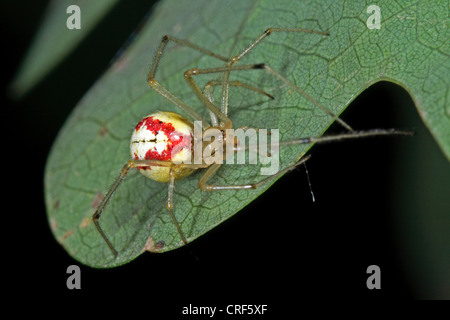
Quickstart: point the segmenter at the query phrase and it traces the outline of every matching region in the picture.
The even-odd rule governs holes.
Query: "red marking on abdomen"
[[[160,153],[156,150],[149,149],[146,153],[144,159],[147,160],[157,160],[170,161],[172,158],[172,150],[180,144],[183,140],[183,136],[177,133],[175,129],[171,123],[163,122],[150,116],[141,120],[136,127],[136,131],[145,126],[147,131],[148,129],[155,134],[156,137],[158,131],[162,131],[168,138],[166,149]],[[181,144],[177,151],[181,150],[182,145]]]

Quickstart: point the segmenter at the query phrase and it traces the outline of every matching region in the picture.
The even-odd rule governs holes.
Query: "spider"
[[[200,189],[206,191],[254,189],[278,177],[308,160],[309,156],[302,157],[295,163],[254,183],[231,185],[216,185],[208,184],[208,180],[217,172],[223,163],[208,161],[208,158],[194,153],[196,139],[200,138],[201,152],[211,148],[209,142],[213,132],[216,139],[221,143],[232,144],[234,153],[240,150],[230,128],[233,129],[232,121],[228,116],[228,107],[229,87],[240,87],[263,94],[272,99],[275,97],[258,88],[242,82],[228,80],[232,71],[261,69],[276,77],[330,116],[348,131],[334,136],[310,137],[288,141],[279,142],[278,145],[308,144],[312,143],[382,135],[407,134],[412,133],[391,129],[376,129],[365,131],[354,131],[348,124],[293,83],[264,63],[244,65],[235,65],[267,37],[273,33],[282,32],[307,33],[328,36],[328,33],[319,31],[293,28],[268,28],[236,56],[228,58],[198,46],[193,43],[167,35],[163,36],[148,74],[148,83],[155,91],[181,109],[190,118],[171,112],[159,111],[145,117],[138,123],[132,134],[130,146],[131,159],[123,167],[119,175],[92,216],[93,221],[99,233],[114,255],[117,256],[117,251],[101,227],[99,222],[101,215],[114,193],[126,177],[131,168],[136,168],[146,177],[159,182],[168,184],[167,203],[168,212],[183,243],[188,243],[174,212],[174,191],[175,181],[191,175],[195,170],[206,169],[197,184]],[[170,41],[200,52],[224,62],[224,66],[200,69],[195,67],[184,72],[184,78],[194,93],[208,110],[210,115],[210,124],[175,95],[160,84],[155,78],[156,72],[165,48]],[[207,82],[203,92],[195,81],[194,75],[222,73],[222,79]],[[222,85],[222,93],[220,109],[214,102],[211,88]],[[201,135],[192,139],[197,123],[204,128]],[[209,155],[215,155],[215,150],[209,150]],[[194,164],[189,160],[194,156]]]

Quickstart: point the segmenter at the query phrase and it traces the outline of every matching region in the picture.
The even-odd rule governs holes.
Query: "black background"
[[[5,208],[11,205],[3,214],[5,261],[9,268],[9,280],[13,280],[12,294],[40,293],[43,289],[53,298],[85,298],[102,308],[129,308],[136,305],[123,302],[144,300],[146,304],[136,304],[152,312],[179,315],[182,307],[191,303],[198,306],[212,305],[223,309],[229,304],[268,304],[269,314],[278,314],[282,311],[297,310],[307,299],[352,299],[415,298],[412,287],[404,272],[405,265],[398,258],[398,245],[394,240],[392,179],[396,178],[391,159],[396,156],[396,149],[408,138],[400,137],[380,138],[316,146],[311,150],[312,157],[307,166],[316,202],[313,202],[303,166],[289,173],[264,194],[238,214],[185,248],[162,254],[144,254],[132,262],[119,268],[104,270],[89,268],[72,259],[54,239],[47,223],[43,195],[43,172],[47,156],[57,133],[71,109],[107,67],[110,60],[152,5],[146,1],[119,4],[99,27],[54,71],[23,100],[14,101],[4,92],[2,99],[5,156],[2,165],[7,193],[3,193]],[[403,110],[413,110],[412,101],[404,90],[392,84],[382,83],[373,86],[356,99],[343,115],[344,120],[359,129],[381,127],[415,129],[420,125],[417,114],[412,122],[399,116]],[[26,11],[11,2],[2,11],[3,67],[2,86],[7,88],[37,28],[45,6],[32,2]],[[73,263],[81,267],[81,290],[68,290],[66,286],[66,268]],[[382,273],[382,290],[367,290],[367,267],[373,264],[380,266]],[[341,132],[341,128],[335,125],[330,132]],[[114,36],[103,36],[114,27]],[[113,26],[120,16],[120,28]]]

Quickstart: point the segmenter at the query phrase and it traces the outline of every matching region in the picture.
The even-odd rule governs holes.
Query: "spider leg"
[[[172,93],[165,88],[161,85],[155,79],[155,74],[165,48],[170,41],[174,42],[179,44],[193,49],[226,62],[229,59],[213,52],[202,48],[188,41],[175,38],[171,36],[166,35],[163,36],[157,51],[150,70],[148,74],[148,84],[156,91],[161,95],[170,101],[178,107],[186,112],[193,120],[204,121],[195,111]]]
[[[334,142],[352,139],[372,137],[378,136],[393,135],[407,135],[409,136],[414,135],[414,132],[402,130],[390,129],[372,129],[370,130],[366,130],[354,131],[333,135],[324,136],[318,137],[309,137],[303,138],[287,141],[282,141],[277,144],[280,146],[284,146],[301,144],[318,143],[330,142]]]
[[[130,161],[125,164],[121,170],[119,175],[111,187],[102,200],[101,204],[97,208],[92,217],[92,219],[99,233],[106,243],[114,255],[115,257],[118,253],[102,229],[99,223],[100,216],[108,203],[111,197],[114,193],[120,184],[122,183],[129,171],[132,167]]]
[[[235,66],[227,66],[214,68],[196,69],[198,68],[191,69],[185,72],[185,79],[196,94],[205,105],[216,115],[222,115],[222,119],[228,119],[230,122],[227,124],[231,124],[231,121],[227,118],[225,113],[221,112],[217,108],[200,89],[194,80],[192,76],[195,75],[212,73],[225,72],[223,73],[234,71],[242,70],[263,69],[287,84],[289,86],[303,96],[312,103],[333,118],[349,131],[353,131],[353,129],[343,120],[338,116],[300,88],[283,76],[264,63],[258,64]]]
[[[232,129],[232,121],[227,116],[227,114],[217,108],[212,101],[212,97],[208,94],[206,94],[202,91],[193,78],[193,75],[208,74],[215,73],[219,73],[228,71],[243,70],[258,69],[257,65],[246,65],[242,66],[238,66],[228,67],[228,66],[212,68],[205,68],[203,69],[195,68],[187,70],[184,74],[184,78],[193,91],[202,102],[218,119],[222,121],[222,129]]]
[[[231,66],[239,61],[246,55],[256,46],[263,41],[266,37],[270,35],[274,32],[294,32],[315,34],[327,36],[330,34],[326,32],[312,30],[308,29],[294,28],[268,28],[247,47],[239,54],[233,57],[227,61],[227,66]],[[228,102],[229,84],[229,77],[230,71],[226,71],[223,75],[222,84],[222,97],[221,108],[223,113],[227,114]]]
[[[163,166],[167,167],[178,166],[189,166],[194,168],[201,167],[201,165],[187,165],[182,164],[176,165],[169,161],[155,160],[130,160],[123,166],[118,176],[115,181],[102,200],[102,201],[92,216],[93,223],[101,236],[104,240],[114,255],[116,257],[118,253],[107,236],[104,232],[100,225],[99,221],[102,213],[109,202],[112,196],[117,189],[126,177],[130,169],[135,168],[140,168],[154,166]],[[171,195],[173,197],[173,191]]]
[[[224,57],[213,52],[202,48],[186,40],[178,39],[174,37],[168,35],[164,35],[160,43],[159,47],[157,51],[151,68],[149,72],[149,79],[151,75],[153,79],[162,56],[165,48],[170,40],[181,45],[186,46],[210,56],[214,57],[225,62],[229,60],[227,57]]]
[[[247,54],[256,46],[263,40],[274,32],[292,32],[307,33],[323,35],[327,36],[330,34],[326,32],[325,32],[307,29],[293,28],[268,28],[257,38],[246,48],[239,54],[235,56],[228,61],[227,65],[232,65],[240,60]]]
[[[274,99],[274,97],[270,94],[258,88],[242,82],[240,81],[229,81],[229,85],[232,86],[237,87],[241,87],[257,92],[266,96],[270,98],[270,99]],[[205,91],[211,91],[213,86],[217,86],[222,84],[222,81],[216,80],[211,80],[206,83],[205,87]]]
[[[337,115],[316,100],[307,93],[293,83],[283,76],[265,64],[264,63],[261,67],[279,79],[284,82],[293,89],[303,96],[317,107],[332,117],[332,118],[349,131],[353,131],[353,129],[343,120]]]
[[[213,83],[213,81],[209,81],[205,86],[204,91],[204,93],[207,99],[213,104],[214,104],[214,99],[212,87],[215,85],[210,83]],[[214,113],[210,110],[209,111],[210,117],[212,126],[218,127],[219,125],[217,118]]]
[[[209,99],[210,102],[214,104],[214,98],[212,92],[214,87],[222,84],[222,81],[214,80],[210,80],[205,84],[204,91],[205,96]],[[274,99],[274,97],[268,93],[258,88],[242,82],[240,81],[231,81],[230,80],[229,85],[237,87],[241,87],[257,92],[266,96],[272,99]],[[218,126],[219,124],[215,115],[212,111],[210,111],[210,115],[211,121],[212,126]]]
[[[181,227],[176,218],[174,212],[174,206],[173,202],[174,196],[175,171],[171,167],[169,175],[168,191],[167,204],[167,208],[175,226],[176,226],[178,232],[182,240],[185,245],[188,243],[182,231]]]
[[[338,142],[347,140],[372,137],[397,135],[411,136],[415,133],[411,131],[392,129],[394,128],[387,129],[383,129],[377,128],[378,129],[362,130],[354,131],[331,135],[326,135],[318,137],[307,137],[290,140],[275,142],[277,141],[271,141],[269,146],[278,148],[281,146],[288,146],[305,144],[318,143]],[[234,146],[233,152],[236,152],[245,150],[249,150],[250,145],[246,144],[242,146],[238,145]],[[239,127],[245,130],[252,129],[258,132],[259,128]],[[260,149],[263,146],[267,146],[269,145],[263,144],[264,145],[259,144]],[[268,132],[266,133],[269,135],[272,133]]]
[[[248,184],[226,185],[217,185],[207,184],[207,182],[217,171],[221,167],[222,163],[214,163],[208,168],[200,179],[198,185],[200,189],[205,191],[228,190],[251,189],[255,189],[293,169],[299,165],[307,161],[311,156],[307,155],[299,159],[296,163],[285,168],[272,175],[269,176],[257,182]],[[394,135],[413,135],[413,132],[393,129],[372,129],[374,130],[348,132],[341,134],[329,136],[311,137],[279,142],[277,146],[284,146],[302,144],[318,143],[347,140],[358,138],[363,138],[375,136]],[[238,151],[243,149],[237,148],[233,151]],[[246,144],[245,149],[249,148]]]

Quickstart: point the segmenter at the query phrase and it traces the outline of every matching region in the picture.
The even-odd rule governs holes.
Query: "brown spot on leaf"
[[[53,205],[53,209],[55,210],[59,208],[60,202],[58,198],[54,203]]]
[[[154,241],[152,237],[149,237],[146,242],[142,251],[148,251],[153,252],[154,248]]]
[[[153,238],[150,236],[147,240],[147,241],[143,249],[143,251],[147,251],[156,253],[160,251],[165,245],[164,241],[159,241],[155,243]]]
[[[57,229],[57,223],[55,219],[50,219],[50,227],[52,231],[56,231]]]
[[[105,137],[108,133],[108,131],[107,126],[106,128],[105,126],[101,128],[98,134],[99,134],[100,137]]]
[[[75,230],[71,229],[69,230],[60,237],[58,238],[58,242],[61,243],[62,243],[75,232],[73,231]]]
[[[84,218],[83,218],[79,226],[80,228],[84,228],[88,227],[91,223],[92,221],[91,217],[86,217]]]
[[[94,210],[98,208],[98,207],[101,203],[104,197],[103,193],[99,191],[93,199],[91,203],[91,208],[95,209]]]
[[[162,249],[165,245],[164,241],[160,241],[156,243],[155,246],[156,251],[158,251]]]

